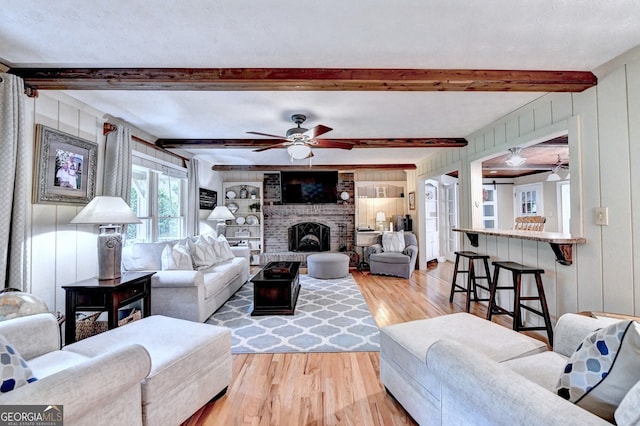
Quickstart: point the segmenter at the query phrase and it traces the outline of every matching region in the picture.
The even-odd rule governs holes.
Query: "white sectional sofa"
[[[60,331],[55,315],[44,313],[0,322],[0,334],[20,355],[37,380],[0,394],[0,405],[14,404],[29,405],[62,405],[65,425],[126,425],[171,426],[181,424],[206,403],[225,392],[231,380],[232,371],[231,334],[228,328],[161,316],[151,316],[84,339],[60,349]],[[7,378],[2,370],[4,383]]]
[[[56,318],[51,314],[39,314],[0,322],[0,333],[26,361],[37,380],[0,395],[0,405],[18,404],[39,405],[63,405],[64,423],[70,425],[140,425],[142,421],[142,396],[140,382],[150,373],[151,363],[149,355],[143,347],[130,342],[117,350],[105,352],[103,355],[91,358],[73,352],[60,350],[60,332]],[[3,382],[7,378],[3,375]]]
[[[230,247],[235,257],[198,269],[163,270],[163,252],[167,246],[174,246],[178,241],[157,243],[137,243],[123,248],[122,261],[124,270],[135,271],[156,271],[152,278],[151,312],[155,315],[162,315],[194,321],[203,322],[208,318],[221,306],[248,280],[250,267],[248,247]],[[192,242],[196,241],[198,237],[191,237]]]
[[[538,340],[466,313],[460,313],[387,326],[381,330],[381,350],[380,371],[381,381],[387,389],[420,425],[519,425],[524,426],[559,425],[608,425],[612,423],[583,408],[586,400],[575,404],[557,395],[556,387],[568,361],[584,339],[596,330],[603,329],[620,320],[602,317],[596,318],[575,314],[565,314],[558,320],[554,333],[554,350],[550,351]],[[636,329],[628,335],[630,347],[627,359],[617,371],[617,376],[629,376],[632,384],[615,411],[615,420],[618,425],[640,425],[640,382],[635,381],[639,373],[640,354],[638,333]]]

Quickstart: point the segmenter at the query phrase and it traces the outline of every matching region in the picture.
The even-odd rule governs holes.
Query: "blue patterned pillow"
[[[0,366],[2,373],[0,388],[0,393],[5,393],[19,387],[37,380],[25,361],[18,352],[4,337],[0,335]]]
[[[586,337],[569,359],[557,385],[557,391],[558,395],[607,420],[613,421],[614,411],[629,390],[640,378],[640,334],[637,323],[633,321],[620,321],[598,330]]]

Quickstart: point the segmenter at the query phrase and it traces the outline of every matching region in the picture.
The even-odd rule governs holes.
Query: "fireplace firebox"
[[[304,222],[292,226],[288,228],[288,242],[290,251],[299,252],[307,252],[330,251],[330,228],[324,224],[311,222]]]

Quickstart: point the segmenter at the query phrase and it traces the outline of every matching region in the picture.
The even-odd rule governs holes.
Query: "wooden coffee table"
[[[299,277],[299,272],[300,262],[272,262],[267,265],[251,279],[254,285],[254,308],[251,315],[255,316],[262,315],[293,315],[300,288]]]

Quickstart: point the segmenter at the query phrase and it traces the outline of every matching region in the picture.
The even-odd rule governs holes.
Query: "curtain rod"
[[[188,159],[180,155],[164,149],[155,145],[155,144],[135,135],[131,135],[132,139],[147,146],[151,147],[162,152],[178,158],[183,161],[183,167],[185,167],[185,163]],[[103,135],[107,136],[106,135],[116,130],[117,126],[112,123],[103,123]]]

